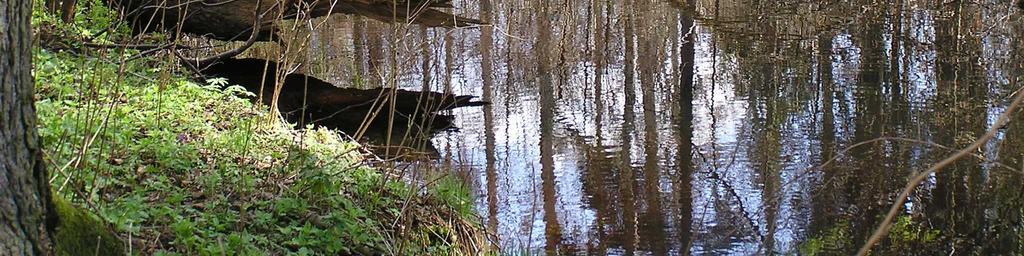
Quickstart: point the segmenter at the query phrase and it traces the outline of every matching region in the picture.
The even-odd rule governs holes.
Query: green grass
[[[40,133],[56,192],[76,205],[89,209],[108,223],[134,254],[181,255],[321,255],[381,253],[390,254],[461,254],[480,242],[478,226],[473,219],[468,190],[448,180],[422,194],[401,180],[385,177],[380,171],[364,166],[358,146],[334,131],[320,128],[294,129],[263,106],[251,103],[244,88],[228,85],[221,78],[195,83],[162,55],[125,60],[139,52],[119,49],[89,49],[72,39],[92,36],[113,24],[111,11],[97,5],[81,9],[75,24],[58,24],[53,16],[35,11],[33,24],[41,42],[33,54]],[[108,42],[131,38],[123,27],[115,27],[93,40]]]

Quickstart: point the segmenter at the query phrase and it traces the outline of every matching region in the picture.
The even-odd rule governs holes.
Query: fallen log
[[[282,81],[277,102],[278,109],[288,121],[304,126],[308,124],[319,125],[353,134],[360,130],[381,131],[387,130],[389,123],[396,134],[371,134],[380,137],[410,134],[422,140],[429,140],[429,136],[441,130],[451,128],[452,117],[438,112],[461,107],[481,106],[489,103],[475,100],[473,96],[464,96],[434,92],[422,92],[388,88],[372,89],[339,88],[330,83],[310,76],[299,74],[287,74]],[[275,80],[278,64],[269,60],[251,59],[226,59],[212,65],[202,72],[205,76],[226,78],[230,84],[240,85],[256,95],[259,101],[267,105],[272,105],[275,91]]]
[[[351,14],[360,15],[387,22],[406,22],[435,27],[460,27],[481,24],[479,20],[456,16],[445,12],[440,9],[451,8],[450,0],[408,0],[404,1],[384,0],[107,0],[110,5],[120,9],[137,33],[146,33],[160,30],[164,31],[181,32],[227,41],[247,41],[256,29],[256,41],[271,41],[276,23],[283,20],[316,18],[334,14]]]

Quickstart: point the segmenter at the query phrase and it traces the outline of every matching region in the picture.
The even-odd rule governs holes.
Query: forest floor
[[[54,190],[73,205],[88,210],[104,221],[126,245],[128,254],[186,255],[375,254],[409,255],[414,254],[448,255],[474,253],[482,249],[486,239],[474,214],[468,188],[460,181],[448,177],[425,187],[364,165],[365,151],[342,134],[332,130],[310,127],[295,129],[264,106],[250,102],[248,92],[219,78],[198,82],[176,65],[176,58],[167,54],[140,54],[139,50],[110,47],[91,47],[84,43],[114,45],[131,36],[129,29],[116,23],[112,11],[95,2],[81,9],[74,24],[66,24],[36,8],[32,22],[36,45],[33,55],[39,128]]]

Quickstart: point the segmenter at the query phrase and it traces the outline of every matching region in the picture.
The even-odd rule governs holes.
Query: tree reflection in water
[[[486,107],[454,110],[460,130],[439,135],[432,141],[445,150],[437,168],[468,173],[479,199],[479,213],[498,237],[496,245],[510,252],[617,254],[750,254],[826,252],[849,253],[863,244],[911,173],[922,170],[950,153],[949,149],[902,140],[883,140],[847,150],[851,145],[885,136],[911,138],[959,149],[984,132],[1005,107],[1009,94],[1021,86],[1024,28],[1020,13],[1004,1],[956,2],[947,4],[901,1],[656,1],[652,0],[506,1],[454,1],[455,5],[493,24],[473,30],[446,31],[339,19],[352,33],[317,40],[356,40],[353,64],[338,64],[332,72],[396,77],[400,87],[479,95],[494,104]],[[934,176],[913,194],[896,226],[898,230],[876,247],[878,253],[1022,252],[1022,174],[1005,166],[1022,166],[1024,125],[1014,122],[978,152],[985,160],[969,158]],[[407,41],[379,35],[380,31],[425,35],[426,47],[410,47]],[[353,75],[331,75],[335,82],[349,84]]]

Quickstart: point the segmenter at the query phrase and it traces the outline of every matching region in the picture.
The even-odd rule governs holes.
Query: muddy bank
[[[422,92],[388,88],[368,89],[340,88],[321,79],[301,74],[288,74],[283,77],[276,102],[279,110],[288,121],[303,126],[311,124],[340,130],[354,136],[366,138],[371,144],[386,147],[396,146],[416,148],[426,152],[435,152],[429,142],[430,137],[435,133],[446,129],[454,129],[452,124],[453,117],[441,112],[461,107],[480,106],[488,103],[481,101],[475,101],[473,96],[458,95],[434,92]],[[256,95],[264,105],[272,105],[275,99],[275,86],[278,75],[278,63],[260,59],[249,58],[247,59],[228,59],[211,66],[203,71],[203,75],[209,77],[222,77],[228,79],[229,83],[240,85]],[[389,123],[392,137],[389,145],[387,134]]]

